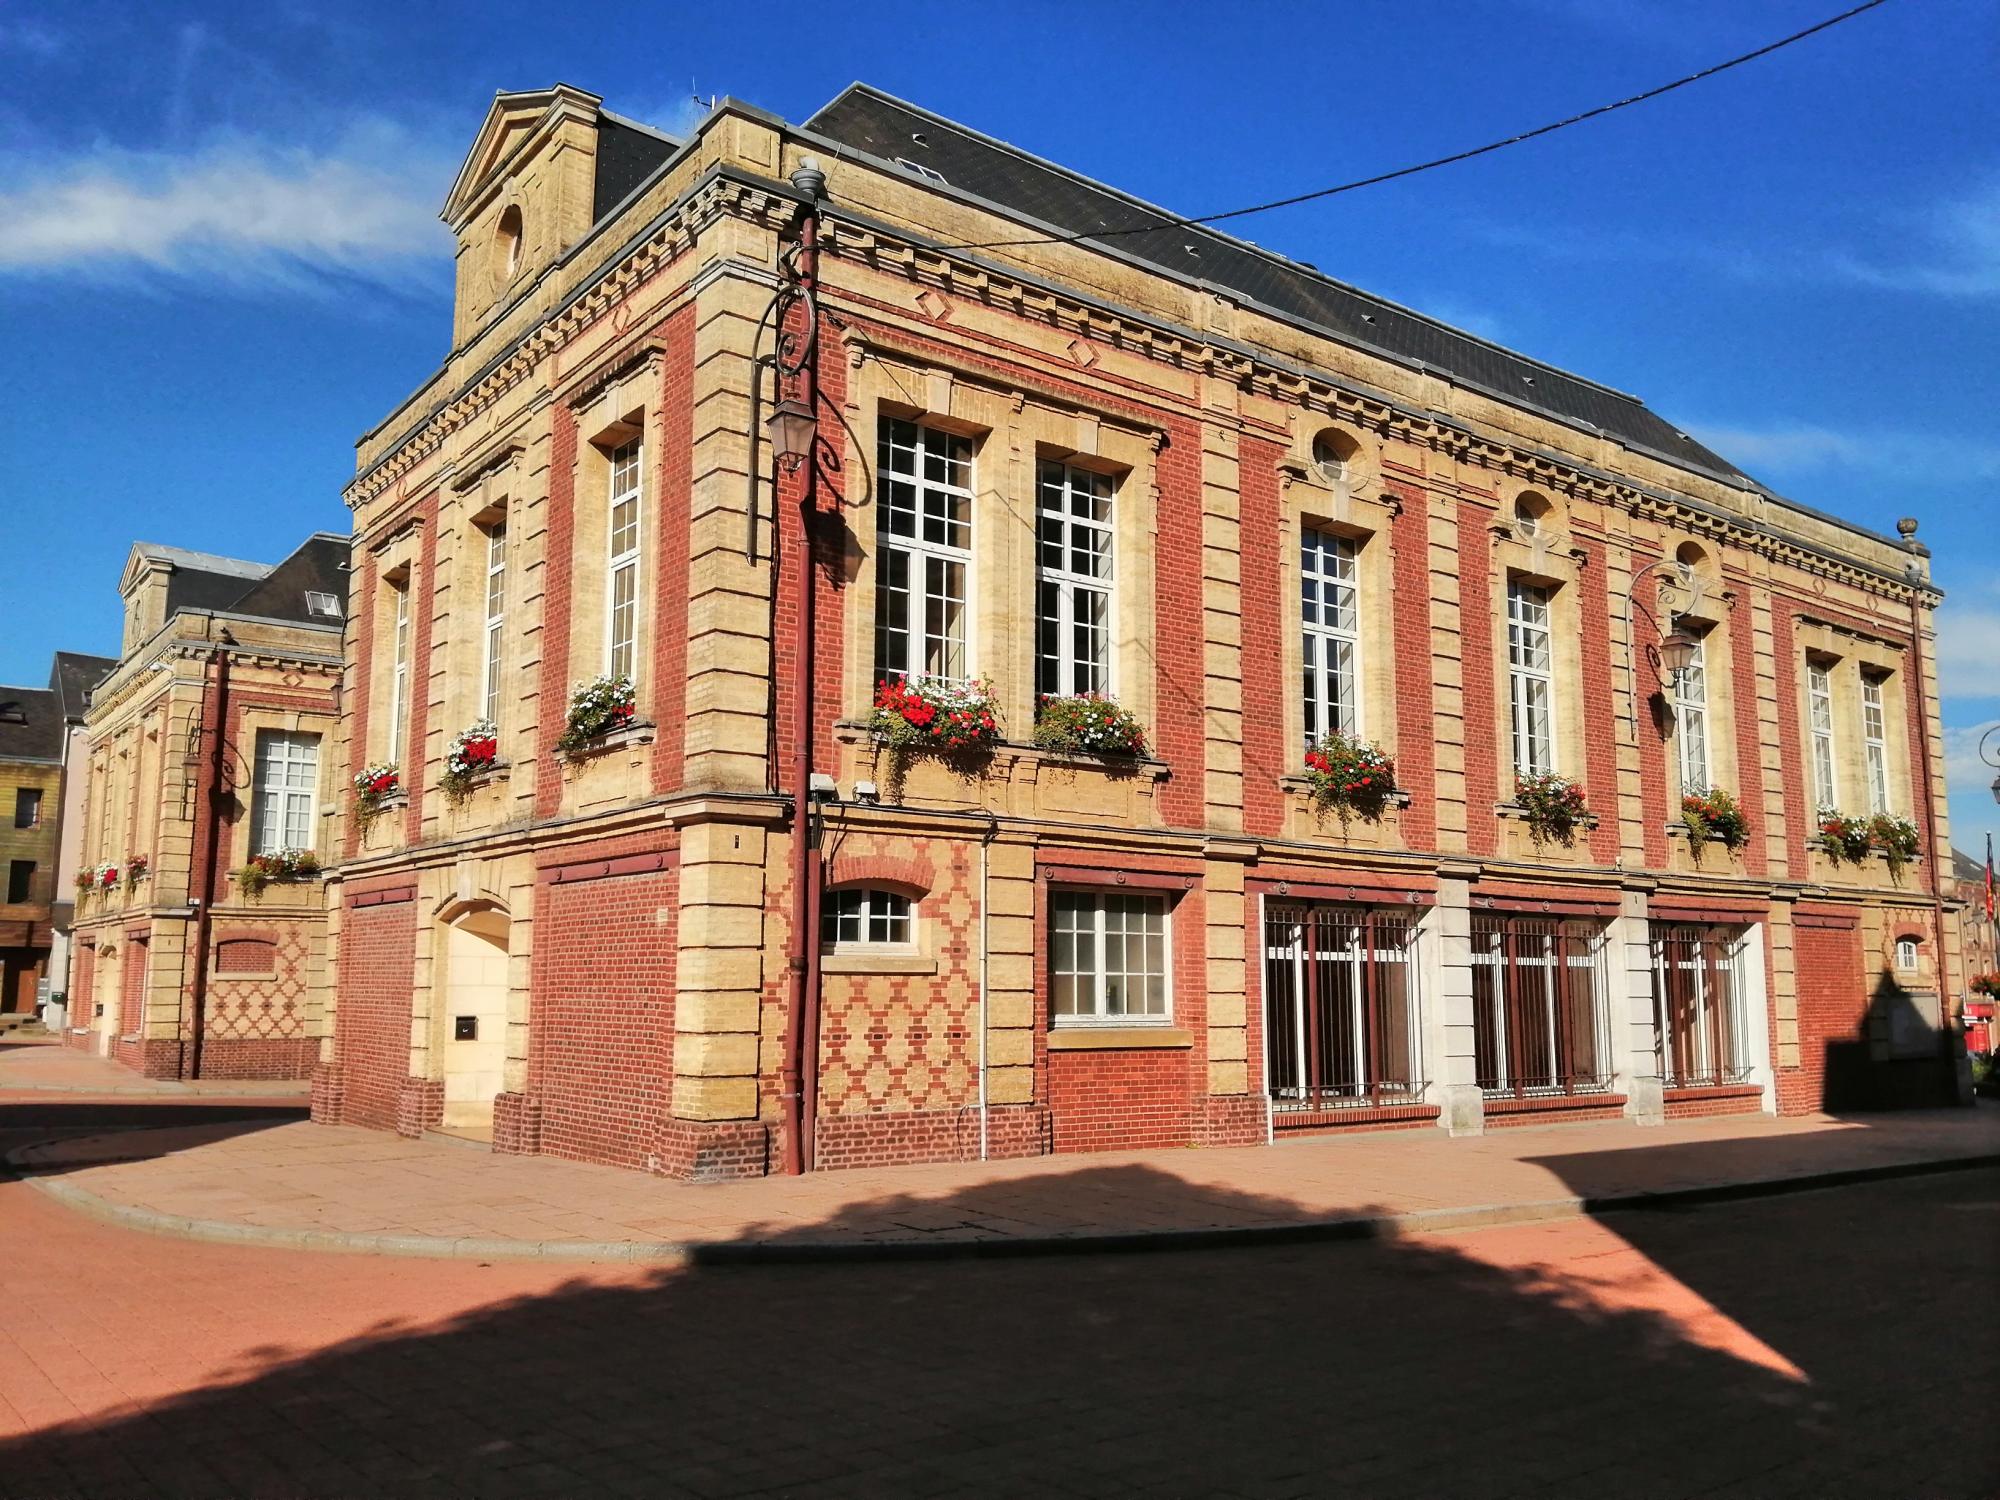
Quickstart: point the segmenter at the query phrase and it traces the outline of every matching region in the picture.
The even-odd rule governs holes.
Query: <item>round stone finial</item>
[[[1906,539],[1915,537],[1918,529],[1918,520],[1914,517],[1903,517],[1898,520],[1897,525],[1898,533]]]

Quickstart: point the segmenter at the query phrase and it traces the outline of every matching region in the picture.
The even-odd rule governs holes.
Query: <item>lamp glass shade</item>
[[[1660,641],[1659,650],[1662,666],[1670,676],[1677,676],[1691,665],[1699,645],[1697,638],[1680,626],[1676,626]]]
[[[1997,775],[1992,785],[1992,790],[1996,803],[2000,803],[2000,776]]]
[[[816,424],[812,413],[804,403],[794,399],[787,399],[776,403],[765,423],[766,434],[774,452],[781,462],[790,467],[802,462],[810,451]]]

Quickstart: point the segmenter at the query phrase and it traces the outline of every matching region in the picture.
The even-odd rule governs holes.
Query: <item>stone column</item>
[[[1621,895],[1620,915],[1610,923],[1606,943],[1606,1005],[1615,1087],[1626,1095],[1625,1115],[1640,1125],[1664,1124],[1664,1101],[1654,1016],[1652,960],[1646,889],[1627,889]]]
[[[1484,1097],[1477,1080],[1470,937],[1469,880],[1460,876],[1440,878],[1436,905],[1423,915],[1418,927],[1421,992],[1430,1010],[1425,1027],[1426,1043],[1432,1050],[1435,1095],[1441,1107],[1440,1124],[1454,1137],[1484,1133]]]

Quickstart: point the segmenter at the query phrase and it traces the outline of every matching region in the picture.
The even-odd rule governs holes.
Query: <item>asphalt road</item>
[[[81,1219],[19,1182],[0,1182],[0,1494],[11,1496],[687,1495],[1016,1496],[1992,1496],[2000,1493],[2000,1171],[1976,1171],[1705,1208],[1361,1244],[961,1263],[677,1270],[406,1260],[215,1246],[147,1236]],[[0,1108],[0,1146],[84,1124]]]

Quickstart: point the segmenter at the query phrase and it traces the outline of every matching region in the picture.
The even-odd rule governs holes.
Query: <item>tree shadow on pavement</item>
[[[388,1323],[313,1353],[268,1348],[215,1384],[146,1408],[43,1430],[0,1446],[0,1489],[10,1494],[175,1495],[1428,1495],[1976,1494],[1994,1474],[1992,1450],[1946,1445],[1938,1433],[1954,1412],[1936,1387],[1969,1376],[1968,1397],[1990,1392],[1999,1373],[1983,1291],[1973,1297],[1972,1352],[1945,1342],[1991,1227],[1942,1191],[1969,1175],[1644,1219],[1651,1247],[1638,1257],[1620,1237],[1631,1217],[1453,1236],[1145,1254],[583,1272],[547,1294],[494,1303],[428,1326]],[[933,1224],[1000,1218],[985,1186],[875,1205]],[[1067,1174],[1076,1193],[1122,1196],[1175,1185],[1144,1165],[1118,1164]],[[1216,1193],[1222,1212],[1241,1220],[1285,1205]],[[1702,1293],[1683,1295],[1690,1264]]]

